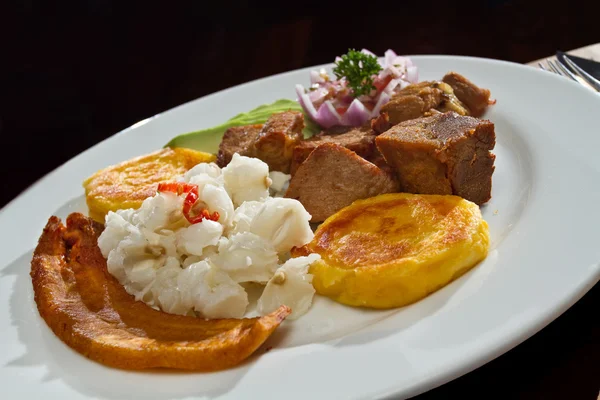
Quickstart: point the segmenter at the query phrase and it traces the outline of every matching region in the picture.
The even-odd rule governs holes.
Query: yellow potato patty
[[[466,272],[487,256],[489,245],[488,225],[476,204],[454,195],[420,195],[395,192],[357,201],[331,216],[317,229],[313,240],[305,246],[292,250],[293,257],[317,252],[322,258],[311,265],[310,273],[314,275],[313,284],[317,292],[343,304],[375,308],[390,308],[403,306],[419,300],[442,287]]]
[[[169,181],[184,173],[199,163],[215,161],[216,157],[212,154],[185,148],[164,148],[157,151],[131,159],[115,165],[110,166],[97,172],[83,182],[90,217],[99,222],[104,222],[105,215],[110,211],[127,208],[132,208],[136,209],[140,207],[144,199],[155,194],[159,182]]]

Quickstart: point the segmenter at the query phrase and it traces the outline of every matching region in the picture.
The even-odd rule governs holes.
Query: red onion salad
[[[338,80],[332,79],[324,68],[310,72],[311,87],[307,90],[300,84],[296,85],[298,100],[304,111],[311,119],[323,128],[328,128],[334,126],[360,126],[379,115],[381,107],[390,100],[392,95],[412,83],[418,83],[418,70],[410,58],[397,55],[393,50],[389,49],[384,54],[383,60],[377,59],[383,70],[373,77],[373,84],[376,88],[367,95],[362,95],[355,98],[344,77]],[[370,55],[375,56],[372,52],[362,48],[361,52]],[[336,57],[336,62],[341,58]]]

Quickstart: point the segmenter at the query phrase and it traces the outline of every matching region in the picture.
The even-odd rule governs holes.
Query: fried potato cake
[[[68,345],[88,358],[109,366],[125,369],[142,369],[159,367],[203,371],[212,371],[235,366],[252,354],[292,311],[284,305],[270,314],[259,318],[207,320],[193,317],[174,315],[155,310],[130,296],[114,277],[108,273],[105,261],[96,243],[103,227],[79,213],[73,213],[68,218],[66,227],[54,216],[50,218],[40,238],[32,260],[31,274],[36,302],[40,314],[55,334]]]
[[[95,173],[83,182],[90,217],[99,222],[104,222],[105,215],[110,211],[126,208],[139,208],[143,200],[155,194],[159,182],[170,180],[179,175],[183,174],[197,164],[205,162],[212,162],[216,160],[216,155],[185,148],[164,148],[157,151],[110,166]]]
[[[317,228],[314,238],[308,245],[292,249],[292,256],[299,256],[317,252],[322,258],[311,265],[310,272],[314,277],[312,282],[318,294],[327,296],[343,304],[383,309],[403,306],[419,300],[449,283],[466,272],[487,256],[489,245],[488,226],[477,205],[460,197],[451,195],[421,195],[402,193],[393,193],[357,201],[333,215]]]

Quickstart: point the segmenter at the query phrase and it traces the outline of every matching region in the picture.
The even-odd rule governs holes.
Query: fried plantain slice
[[[270,314],[259,318],[207,320],[193,317],[174,315],[155,310],[143,303],[135,300],[106,269],[106,262],[97,245],[97,239],[104,227],[79,213],[73,213],[67,219],[66,228],[56,216],[50,218],[40,238],[32,260],[31,274],[36,302],[40,314],[55,334],[65,343],[88,358],[109,366],[125,369],[142,369],[159,367],[203,371],[213,371],[235,366],[252,354],[271,334],[292,311],[284,305]]]
[[[183,174],[199,163],[216,161],[216,155],[185,148],[164,148],[159,150],[104,168],[86,179],[83,183],[90,217],[99,222],[104,222],[105,215],[110,211],[121,209],[131,208],[138,209],[145,198],[155,195],[159,182],[171,180],[178,176]]]
[[[420,195],[404,193],[392,193],[356,201],[328,218],[316,231],[313,240],[304,246],[292,249],[293,257],[316,253],[321,254],[321,259],[312,264],[310,270],[316,292],[348,305],[375,308],[390,308],[403,306],[419,300],[442,287],[466,272],[487,256],[489,245],[488,224],[482,217],[479,207],[474,203],[454,195]]]

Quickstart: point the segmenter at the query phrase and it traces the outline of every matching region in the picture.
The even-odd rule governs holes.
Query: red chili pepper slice
[[[205,219],[209,219],[217,222],[220,217],[219,213],[215,211],[211,214],[207,209],[204,209],[194,216],[190,214],[199,197],[198,190],[198,186],[196,185],[180,182],[164,182],[158,184],[158,192],[171,192],[180,195],[187,192],[187,194],[184,200],[182,212],[185,218],[192,224],[198,223]]]
[[[207,209],[203,209],[198,215],[194,216],[192,216],[186,215],[186,217],[191,224],[194,224],[200,222],[205,219],[211,220],[217,222],[220,217],[219,213],[215,211],[211,215],[210,213]]]
[[[183,207],[183,212],[186,217],[187,218],[192,208],[197,201],[198,199],[198,195],[197,188],[196,186],[196,190],[190,191],[186,196],[184,200]]]
[[[158,192],[171,192],[180,195],[184,193],[188,193],[192,191],[196,191],[196,194],[198,189],[197,185],[190,184],[182,182],[162,182],[158,184]]]

